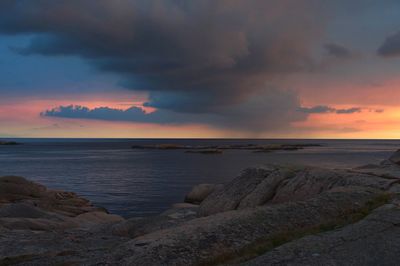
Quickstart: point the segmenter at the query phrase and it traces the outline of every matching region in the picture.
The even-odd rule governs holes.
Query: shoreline
[[[247,169],[234,179],[224,184],[201,184],[194,187],[187,195],[184,202],[175,204],[172,208],[156,216],[126,219],[109,213],[103,208],[95,207],[88,201],[70,192],[49,190],[43,186],[19,177],[0,177],[0,232],[4,237],[0,238],[0,264],[10,265],[71,263],[79,265],[167,265],[220,264],[267,265],[274,263],[293,263],[302,265],[303,261],[325,264],[333,260],[338,264],[357,259],[365,259],[369,264],[383,259],[378,256],[365,257],[367,251],[360,251],[348,238],[362,238],[375,243],[374,249],[386,248],[386,259],[394,259],[400,250],[400,245],[393,245],[389,250],[379,239],[400,237],[400,231],[385,222],[386,216],[395,221],[400,220],[400,151],[378,165],[369,165],[348,170],[311,167],[291,167],[275,166]],[[340,236],[343,246],[348,246],[348,252],[339,254],[333,259],[332,254],[339,251],[330,246],[331,240]],[[302,250],[302,257],[294,256],[292,246]],[[319,254],[317,259],[313,254]]]

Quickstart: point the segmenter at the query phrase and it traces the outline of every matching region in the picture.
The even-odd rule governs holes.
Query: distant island
[[[377,165],[368,165],[350,169],[328,169],[304,166],[270,166],[246,169],[231,181],[224,184],[201,184],[194,187],[186,196],[183,203],[177,203],[170,209],[156,216],[125,219],[119,216],[110,214],[104,208],[93,206],[89,201],[70,192],[52,190],[21,177],[9,176],[0,178],[0,265],[247,265],[397,265],[400,252],[400,196],[400,151]]]
[[[0,145],[18,145],[21,144],[14,141],[4,141],[0,140]]]
[[[216,154],[220,154],[223,153],[223,150],[249,150],[255,152],[268,152],[284,150],[287,151],[293,151],[303,149],[309,147],[318,147],[322,145],[318,144],[269,144],[265,145],[251,144],[223,145],[185,145],[169,143],[164,144],[137,145],[132,146],[132,149],[139,149],[162,150],[185,150],[186,153]]]

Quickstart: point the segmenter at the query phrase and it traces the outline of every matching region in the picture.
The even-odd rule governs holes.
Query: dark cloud
[[[306,107],[301,107],[298,109],[302,112],[310,114],[317,113],[331,113],[335,111],[335,109],[331,107],[327,106],[324,106],[320,105],[322,106]]]
[[[308,107],[301,107],[298,109],[302,112],[309,114],[323,114],[328,113],[345,114],[349,114],[358,113],[362,111],[362,108],[356,107],[345,109],[337,109],[332,107],[321,105],[320,106]]]
[[[231,127],[255,131],[287,126],[294,122],[304,120],[309,113],[345,113],[358,112],[357,108],[340,110],[301,108],[298,97],[294,92],[270,89],[270,84],[276,84],[291,73],[315,69],[314,49],[321,46],[327,20],[332,18],[326,13],[348,10],[348,6],[357,11],[371,5],[383,5],[370,0],[339,1],[317,0],[166,0],[71,0],[65,1],[43,0],[1,0],[0,5],[0,34],[33,36],[28,46],[13,46],[13,51],[22,55],[67,56],[79,57],[101,72],[114,73],[122,79],[120,85],[129,89],[149,92],[149,101],[144,105],[159,109],[155,113],[147,114],[140,108],[133,107],[123,111],[105,107],[93,109],[69,106],[47,111],[42,115],[61,117],[159,123],[205,123],[220,127]],[[343,58],[349,56],[350,51],[340,45],[329,43],[325,47],[330,55]]]
[[[128,88],[150,92],[149,106],[183,112],[198,113],[217,112],[221,105],[230,106],[243,102],[251,94],[265,89],[265,83],[272,78],[298,71],[308,70],[313,65],[311,56],[313,44],[319,40],[324,26],[323,5],[319,0],[211,0],[193,1],[171,0],[160,1],[154,0],[80,0],[60,1],[46,0],[34,1],[24,0],[16,1],[5,0],[0,3],[0,32],[6,34],[34,34],[31,43],[26,47],[14,47],[15,51],[23,55],[39,54],[47,56],[62,56],[69,55],[81,57],[101,71],[117,73],[123,78],[123,85]]]
[[[362,111],[362,109],[358,107],[352,107],[354,108],[344,109],[337,109],[336,112],[338,114],[349,114],[358,113]]]
[[[379,47],[378,52],[378,54],[382,56],[389,57],[400,56],[400,31],[396,33],[386,38],[386,39],[383,44]]]
[[[210,124],[215,127],[220,128],[227,128],[250,132],[260,132],[266,130],[277,130],[288,126],[288,123],[306,120],[307,114],[298,111],[298,107],[300,102],[296,94],[290,91],[270,90],[266,93],[252,97],[243,103],[228,107],[226,106],[221,107],[214,113],[198,114],[200,113],[184,113],[166,109],[159,109],[154,112],[146,113],[141,107],[132,107],[124,110],[106,107],[102,107],[91,109],[86,107],[70,105],[68,106],[62,106],[49,110],[45,111],[40,115],[48,117],[55,117],[75,119],[91,119],[111,121],[120,121],[146,123],[167,124]]]
[[[338,44],[332,43],[328,43],[324,45],[324,47],[329,55],[332,56],[339,58],[350,58],[354,55],[353,54],[350,50],[343,46]]]

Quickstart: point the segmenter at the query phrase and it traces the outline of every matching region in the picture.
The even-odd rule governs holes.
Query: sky
[[[1,0],[0,5],[0,137],[173,138],[400,138],[400,0],[192,0],[59,0]]]

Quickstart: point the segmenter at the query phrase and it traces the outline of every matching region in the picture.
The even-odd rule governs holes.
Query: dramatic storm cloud
[[[201,114],[197,113],[183,113],[170,110],[157,110],[147,114],[142,108],[136,107],[132,107],[125,110],[105,107],[94,108],[92,109],[82,106],[61,106],[46,111],[41,114],[42,116],[81,119],[90,119],[110,121],[122,121],[146,123],[167,124],[182,124],[199,123],[210,124],[219,128],[228,128],[240,130],[247,129],[257,132],[261,132],[265,130],[274,130],[286,127],[289,122],[303,121],[306,117],[306,113],[298,112],[299,100],[291,91],[274,90],[272,89],[256,97],[252,97],[242,104],[229,107],[220,108],[214,113]]]
[[[382,56],[390,57],[393,56],[400,56],[400,31],[395,34],[390,36],[389,36],[378,50],[378,54],[379,54]]]
[[[338,109],[328,106],[322,105],[318,105],[320,106],[308,107],[303,107],[299,108],[300,111],[305,113],[312,114],[321,114],[328,113],[345,114],[349,114],[358,113],[362,111],[362,108],[356,107],[349,108],[345,109]]]
[[[172,0],[168,1],[146,0],[122,1],[91,0],[81,1],[42,1],[2,1],[0,5],[0,32],[7,34],[35,34],[27,47],[12,47],[15,52],[25,55],[39,54],[47,56],[62,56],[69,55],[81,57],[101,71],[116,73],[122,77],[121,85],[129,89],[149,91],[149,100],[146,106],[187,113],[205,113],[216,112],[226,115],[233,107],[237,108],[255,94],[266,89],[268,82],[285,74],[312,68],[312,47],[319,38],[324,23],[322,9],[319,1],[309,0],[218,0],[188,1]],[[298,107],[290,105],[290,109]],[[293,103],[288,99],[287,104]]]
[[[345,47],[341,45],[333,43],[329,43],[324,46],[327,51],[329,55],[340,58],[349,58],[353,55],[351,51]]]
[[[385,75],[395,77],[396,61],[367,56],[376,53],[380,41],[389,36],[379,50],[379,55],[398,56],[398,23],[400,2],[396,0],[336,0],[125,0],[1,0],[0,5],[0,50],[2,54],[0,88],[2,96],[10,91],[14,97],[24,96],[30,99],[48,97],[50,103],[40,109],[42,124],[49,117],[63,117],[109,121],[125,121],[160,124],[195,124],[210,125],[214,128],[232,128],[236,131],[268,131],[278,129],[290,129],[320,113],[330,113],[341,119],[348,119],[360,112],[359,108],[339,109],[330,106],[363,106],[362,114],[367,106],[362,102],[370,98],[377,106],[371,104],[370,109],[383,108],[387,100],[364,96],[372,88],[356,82],[362,80],[369,84],[384,84]],[[302,102],[315,107],[309,108],[302,107]],[[104,95],[115,95],[113,102]],[[121,106],[140,106],[124,110]],[[9,109],[3,108],[5,117]],[[143,112],[154,109],[153,113]],[[321,103],[327,106],[315,106]]]

